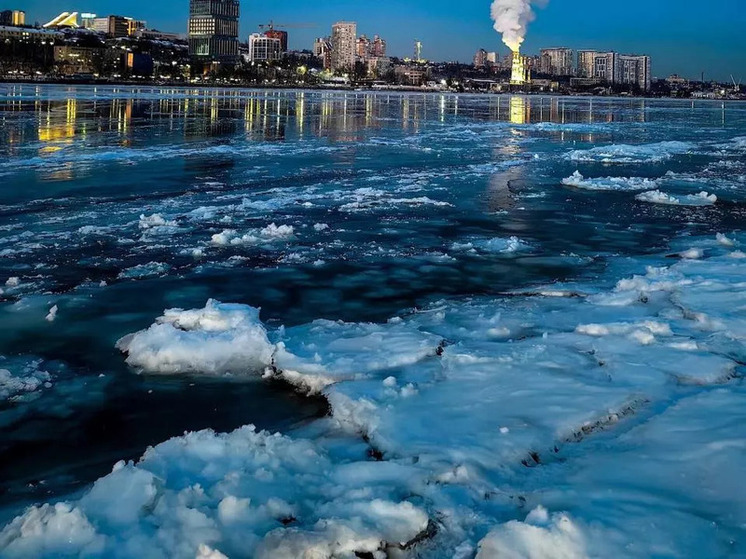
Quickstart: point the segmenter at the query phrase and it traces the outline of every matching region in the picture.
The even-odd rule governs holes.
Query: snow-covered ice
[[[746,497],[734,491],[745,433],[738,405],[742,390],[727,385],[737,374],[746,334],[742,319],[746,301],[733,293],[743,281],[744,262],[730,257],[732,249],[713,237],[686,241],[705,258],[665,260],[618,281],[615,287],[584,297],[547,297],[537,294],[436,303],[430,308],[379,325],[323,321],[287,328],[266,328],[253,308],[210,301],[204,309],[166,311],[154,326],[119,342],[131,365],[146,372],[177,374],[237,374],[261,371],[305,393],[322,393],[330,403],[330,415],[283,437],[246,427],[225,435],[207,431],[178,437],[149,450],[137,464],[119,464],[77,502],[32,507],[3,530],[0,541],[6,556],[48,556],[68,552],[129,557],[146,548],[153,557],[193,557],[207,549],[232,557],[345,557],[396,552],[405,556],[570,557],[685,555],[693,545],[716,557],[730,545],[741,550]],[[716,422],[709,417],[713,409],[721,412]]]

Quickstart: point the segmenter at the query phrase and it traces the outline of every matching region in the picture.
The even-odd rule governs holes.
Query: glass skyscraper
[[[218,62],[235,63],[238,59],[238,34],[239,0],[190,0],[190,15],[188,28],[189,44],[189,54],[194,58],[207,62]]]

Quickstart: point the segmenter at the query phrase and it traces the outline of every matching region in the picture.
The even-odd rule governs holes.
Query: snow
[[[562,180],[563,185],[570,186],[587,190],[600,191],[634,191],[655,189],[660,181],[655,179],[627,177],[585,178],[579,171],[575,171],[571,176]]]
[[[691,195],[676,196],[665,193],[659,190],[644,192],[636,196],[636,200],[655,204],[693,206],[706,206],[715,204],[717,201],[717,196],[703,191],[697,194]]]
[[[553,514],[550,520],[547,510],[540,506],[529,513],[524,522],[511,521],[490,532],[480,543],[476,559],[581,559],[587,557],[583,533],[579,527],[565,514]]]
[[[731,383],[744,356],[743,264],[718,238],[687,238],[671,248],[679,254],[700,250],[702,258],[670,260],[665,253],[646,266],[636,261],[614,286],[582,297],[551,297],[559,288],[540,288],[524,295],[439,302],[379,325],[319,320],[309,324],[269,329],[260,322],[258,309],[209,301],[203,310],[168,310],[149,328],[119,342],[131,366],[147,372],[173,374],[261,374],[287,383],[302,393],[324,394],[331,414],[283,436],[245,427],[224,435],[207,431],[186,434],[149,449],[137,464],[120,463],[75,503],[31,507],[1,532],[0,543],[5,555],[59,556],[63,540],[77,552],[133,557],[147,548],[153,557],[352,557],[356,554],[445,557],[519,557],[682,556],[697,548],[705,556],[720,556],[730,540],[740,550],[746,497],[737,490],[745,436],[741,386]],[[579,292],[571,283],[560,291]]]

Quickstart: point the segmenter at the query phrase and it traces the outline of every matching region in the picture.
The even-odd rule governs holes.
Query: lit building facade
[[[205,62],[218,62],[235,63],[238,58],[238,34],[239,0],[190,0],[190,14],[188,29],[189,55]]]
[[[61,33],[52,30],[0,25],[0,41],[19,41],[31,43],[46,43],[53,44],[55,40],[64,37]]]
[[[271,37],[257,33],[255,33],[249,36],[249,50],[248,59],[252,62],[278,61],[282,56],[282,47],[280,39]]]
[[[104,48],[93,48],[67,45],[69,46],[54,46],[54,60],[59,72],[64,75],[85,74],[93,74],[101,67],[104,55]]]
[[[331,44],[332,48],[331,57],[331,70],[337,72],[350,72],[354,69],[356,53],[357,33],[357,27],[355,22],[338,22],[333,25],[332,30]]]
[[[107,34],[110,37],[125,37],[130,35],[130,23],[131,19],[121,16],[112,15],[100,18],[94,18],[91,29],[98,32]]]
[[[573,50],[568,48],[550,48],[548,49],[541,49],[540,54],[541,59],[540,72],[544,74],[555,76],[569,76],[574,75],[573,67],[574,61]]]

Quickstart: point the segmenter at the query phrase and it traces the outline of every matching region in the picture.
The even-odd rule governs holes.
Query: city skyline
[[[704,70],[706,79],[729,80],[732,73],[737,80],[746,76],[746,40],[743,33],[746,17],[737,0],[713,0],[705,5],[691,0],[661,0],[654,5],[644,0],[630,0],[622,6],[599,5],[591,0],[554,0],[539,11],[537,20],[531,24],[524,51],[537,53],[541,48],[566,46],[575,50],[593,49],[650,54],[656,62],[652,74],[661,78],[673,73],[697,79]],[[494,30],[489,15],[489,3],[468,5],[455,14],[451,5],[443,0],[400,2],[382,0],[374,5],[361,5],[350,0],[333,0],[322,5],[309,5],[299,0],[288,0],[280,6],[273,7],[242,0],[239,38],[243,41],[263,23],[273,20],[279,23],[316,23],[315,27],[290,29],[289,48],[294,49],[312,49],[314,38],[329,35],[333,23],[339,20],[357,21],[359,34],[379,33],[386,36],[390,53],[395,56],[410,56],[414,39],[424,41],[424,58],[470,62],[476,49],[483,48],[505,54],[507,50]],[[111,0],[71,0],[69,6],[46,0],[25,0],[2,4],[2,9],[19,9],[27,11],[27,23],[41,22],[58,14],[61,9],[95,11],[100,15],[119,14],[147,20],[150,28],[185,33],[189,10],[188,0],[167,0],[157,3],[133,0],[125,5]],[[390,13],[398,13],[398,19],[392,20]]]

